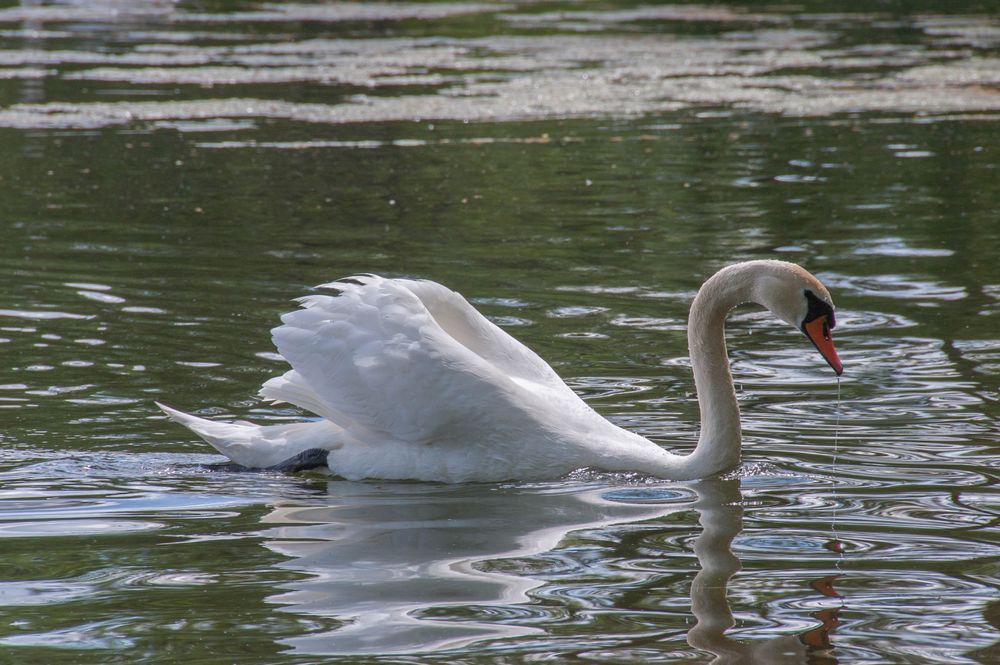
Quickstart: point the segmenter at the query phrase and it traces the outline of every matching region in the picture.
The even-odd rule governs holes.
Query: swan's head
[[[760,261],[761,274],[754,288],[758,301],[780,318],[803,332],[809,339],[839,377],[843,371],[843,366],[835,349],[830,332],[836,324],[833,302],[827,289],[816,277],[796,264],[776,261]]]

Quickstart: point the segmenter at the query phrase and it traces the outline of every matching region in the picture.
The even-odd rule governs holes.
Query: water
[[[1000,658],[996,481],[1000,384],[1000,229],[996,217],[999,24],[987,2],[825,6],[691,5],[463,4],[29,3],[0,9],[0,270],[5,296],[0,306],[0,409],[0,661],[23,663],[601,662],[992,663]],[[839,306],[836,339],[847,370],[841,385],[800,335],[751,308],[733,314],[728,332],[746,431],[744,465],[723,479],[683,484],[583,471],[551,482],[449,486],[415,483],[350,483],[317,475],[215,474],[201,465],[221,459],[154,410],[154,398],[206,416],[281,422],[302,414],[254,399],[259,383],[283,370],[267,332],[310,286],[359,271],[430,277],[454,287],[548,360],[599,412],[676,450],[690,450],[698,422],[683,333],[690,299],[703,279],[727,262],[767,256],[800,262],[824,279]]]

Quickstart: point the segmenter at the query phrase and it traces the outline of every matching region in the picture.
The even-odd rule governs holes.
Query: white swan
[[[828,290],[812,275],[795,264],[770,260],[739,263],[722,269],[703,284],[691,307],[688,339],[701,416],[701,431],[696,449],[689,455],[672,454],[645,438],[617,427],[594,411],[564,383],[546,362],[477,312],[462,296],[437,283],[363,275],[316,287],[335,293],[298,298],[301,309],[282,315],[283,324],[272,331],[274,344],[293,369],[262,384],[261,397],[288,402],[321,416],[319,421],[267,426],[206,420],[158,404],[173,420],[188,427],[237,464],[252,468],[292,468],[325,462],[333,473],[348,479],[376,478],[455,482],[554,478],[581,467],[646,473],[668,479],[697,479],[726,471],[740,462],[740,417],[727,356],[724,332],[726,314],[741,302],[758,302],[783,320],[803,330],[838,375],[843,371],[828,331],[834,327],[834,310]]]

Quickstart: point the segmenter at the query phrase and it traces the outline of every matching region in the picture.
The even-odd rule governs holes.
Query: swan
[[[805,334],[839,377],[843,370],[829,332],[835,327],[834,307],[828,290],[811,274],[796,264],[773,260],[753,260],[724,267],[705,282],[694,299],[689,316],[688,343],[701,417],[700,438],[692,454],[678,455],[603,418],[570,389],[544,360],[480,314],[459,294],[433,281],[385,278],[364,274],[321,285],[317,293],[296,299],[301,308],[281,316],[282,324],[272,330],[273,343],[292,369],[264,383],[259,393],[264,399],[291,403],[319,416],[319,420],[263,426],[241,421],[230,423],[198,418],[156,402],[168,417],[193,431],[241,468],[291,470],[324,465],[343,479],[405,479],[454,483],[552,479],[586,466],[612,472],[632,471],[673,480],[699,479],[724,472],[739,464],[741,448],[740,415],[727,356],[724,329],[727,313],[741,303],[754,301]]]

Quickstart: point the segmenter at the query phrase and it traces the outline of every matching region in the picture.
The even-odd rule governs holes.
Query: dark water
[[[24,3],[0,9],[0,349],[0,663],[592,662],[993,663],[1000,659],[996,475],[1000,437],[1000,219],[998,213],[1000,26],[990,2],[734,4],[287,4],[112,2]],[[302,415],[253,398],[262,381],[284,370],[267,332],[311,285],[360,271],[428,277],[452,286],[542,355],[603,414],[676,450],[691,449],[698,420],[683,334],[689,302],[704,277],[731,261],[769,256],[799,262],[823,278],[838,304],[837,342],[847,369],[840,386],[802,336],[752,309],[738,311],[730,322],[730,343],[746,431],[744,465],[725,479],[682,484],[583,472],[549,483],[451,486],[415,483],[351,483],[323,477],[213,474],[199,465],[221,459],[155,411],[154,398],[203,415],[278,422]]]

